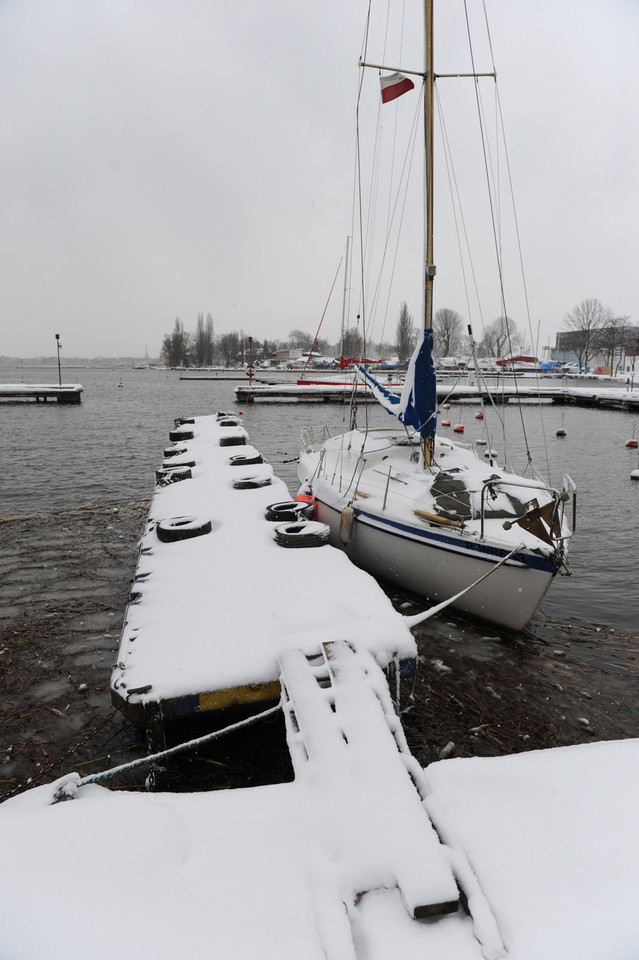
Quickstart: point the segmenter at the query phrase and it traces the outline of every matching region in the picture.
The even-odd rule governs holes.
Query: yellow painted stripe
[[[279,680],[260,684],[249,684],[241,686],[203,693],[199,694],[199,705],[202,712],[221,709],[233,705],[279,699],[281,691]]]

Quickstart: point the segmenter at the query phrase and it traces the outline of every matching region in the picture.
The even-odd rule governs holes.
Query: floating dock
[[[93,960],[193,957],[277,960],[539,960],[629,960],[639,944],[639,829],[636,824],[636,797],[639,790],[639,740],[613,741],[505,756],[441,760],[422,770],[405,747],[400,721],[389,700],[384,678],[372,657],[337,641],[311,660],[292,650],[280,657],[288,738],[295,774],[293,782],[205,793],[153,793],[120,791],[82,782],[77,773],[28,791],[0,805],[0,956],[32,960],[67,960],[72,945],[82,944]]]
[[[158,708],[163,720],[280,698],[278,658],[286,649],[297,649],[310,656],[319,652],[322,643],[343,638],[369,651],[384,668],[394,663],[403,674],[414,672],[416,648],[411,632],[372,577],[353,566],[342,552],[322,542],[322,524],[293,524],[301,529],[279,535],[280,523],[266,518],[269,506],[290,502],[290,493],[250,441],[239,419],[229,414],[183,420],[168,436],[173,441],[156,476],[158,484],[151,504],[111,682],[112,701],[132,722],[152,727]]]
[[[31,400],[37,403],[53,400],[59,403],[74,404],[81,404],[83,388],[80,384],[64,384],[60,385],[40,384],[21,384],[0,384],[0,400],[10,401]]]
[[[639,389],[635,392],[624,388],[599,388],[567,387],[560,384],[552,385],[520,384],[511,379],[495,386],[473,383],[455,384],[437,383],[437,401],[489,403],[501,404],[521,400],[528,402],[550,402],[556,404],[572,404],[577,406],[629,410],[639,409]],[[237,386],[234,391],[236,400],[241,405],[257,402],[281,402],[348,403],[354,397],[358,402],[373,396],[366,384],[358,383],[355,388],[351,385],[321,384],[308,385],[286,384],[277,385],[259,384]],[[382,382],[384,386],[398,394],[400,390],[396,385],[388,386]]]

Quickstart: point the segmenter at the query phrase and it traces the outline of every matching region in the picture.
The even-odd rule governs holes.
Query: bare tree
[[[241,353],[241,343],[239,333],[233,332],[221,335],[218,342],[219,349],[223,359],[225,366],[233,366],[238,360]]]
[[[291,348],[296,349],[300,349],[305,352],[307,352],[311,349],[314,339],[312,335],[299,329],[290,331],[288,341]]]
[[[190,338],[189,334],[184,331],[183,325],[178,316],[175,320],[173,332],[164,336],[161,353],[161,357],[166,365],[174,367],[188,366],[189,360]]]
[[[602,329],[599,338],[599,347],[604,359],[605,365],[609,366],[611,373],[616,374],[623,357],[626,341],[629,337],[629,316],[611,318],[609,325]]]
[[[434,320],[434,347],[437,357],[446,357],[453,356],[459,352],[462,346],[462,339],[463,319],[456,311],[446,308],[442,308],[436,312]]]
[[[363,339],[357,328],[347,328],[344,332],[342,343],[342,355],[344,358],[361,359],[363,352]]]
[[[415,348],[417,340],[417,332],[415,329],[412,316],[408,309],[407,303],[405,301],[401,303],[399,317],[397,322],[395,344],[400,363],[407,361],[411,356]]]
[[[500,357],[514,352],[518,347],[520,340],[517,327],[513,320],[507,316],[497,318],[485,328],[484,335],[478,345],[478,355],[484,357]]]
[[[624,354],[626,362],[626,371],[630,361],[632,365],[632,374],[634,378],[635,371],[639,354],[639,328],[633,327],[626,335],[624,347]]]
[[[211,314],[207,314],[206,321],[203,314],[199,313],[197,317],[197,321],[195,334],[193,338],[192,355],[194,365],[199,366],[210,366],[213,361],[214,344],[213,321]]]
[[[587,299],[578,304],[564,317],[564,324],[573,334],[570,338],[570,349],[574,351],[581,371],[585,372],[593,358],[601,349],[602,331],[611,324],[611,311],[596,299]]]

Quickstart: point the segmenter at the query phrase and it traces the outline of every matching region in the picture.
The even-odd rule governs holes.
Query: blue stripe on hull
[[[354,511],[357,519],[374,521],[373,526],[382,525],[387,533],[401,538],[405,534],[409,534],[411,540],[422,540],[449,552],[470,551],[474,554],[479,554],[475,558],[479,560],[498,560],[506,556],[510,550],[493,546],[473,540],[464,540],[425,530],[418,529],[409,525],[368,513],[356,507]],[[555,575],[558,565],[546,557],[530,553],[518,553],[513,556],[513,562],[519,562],[531,568]]]

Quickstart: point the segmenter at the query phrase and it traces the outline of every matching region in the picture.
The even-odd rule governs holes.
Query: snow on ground
[[[483,957],[469,918],[463,912],[424,924],[411,920],[396,887],[373,888],[354,903],[340,887],[339,850],[328,848],[309,813],[312,787],[299,780],[289,784],[204,794],[129,794],[91,785],[80,789],[77,799],[50,806],[55,784],[34,789],[0,806],[0,956],[9,960],[62,960],[81,953],[97,960],[153,958],[159,960],[197,955],[236,960],[305,960],[324,959],[409,960],[422,956],[446,960],[472,960]],[[639,828],[635,810],[639,784],[639,739],[555,749],[502,758],[445,760],[430,766],[426,773],[432,791],[425,804],[452,857],[466,857],[489,903],[510,960],[632,960],[639,944]],[[386,824],[399,843],[411,840],[401,821]],[[327,825],[340,814],[328,801],[322,813]],[[360,814],[366,823],[366,800],[361,801]]]

